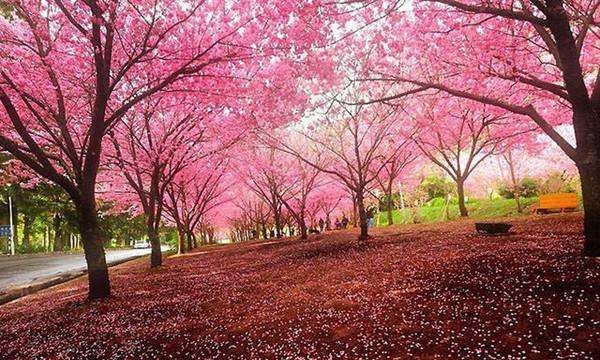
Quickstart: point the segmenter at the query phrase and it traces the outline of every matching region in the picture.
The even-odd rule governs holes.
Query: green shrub
[[[425,177],[419,186],[427,195],[429,200],[437,198],[441,198],[445,199],[448,194],[454,193],[455,189],[455,184],[451,180],[446,177],[444,177],[433,174]]]
[[[38,253],[45,252],[46,250],[44,246],[40,244],[35,243],[31,243],[27,246],[22,245],[24,244],[17,244],[15,247],[16,253],[22,253],[20,254],[27,253]]]
[[[520,196],[526,198],[537,196],[539,193],[540,186],[538,181],[532,178],[526,177],[520,183],[518,187]],[[500,196],[506,199],[515,199],[515,192],[513,187],[506,183],[502,183],[498,188],[498,192]]]

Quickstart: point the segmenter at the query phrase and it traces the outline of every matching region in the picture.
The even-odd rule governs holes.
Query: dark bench
[[[475,228],[478,233],[493,234],[506,234],[511,229],[512,225],[507,223],[493,222],[482,222],[478,223],[475,223]]]

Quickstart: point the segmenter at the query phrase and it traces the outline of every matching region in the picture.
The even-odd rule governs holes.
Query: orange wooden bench
[[[535,214],[544,214],[555,211],[555,212],[560,211],[561,212],[574,211],[578,206],[578,197],[576,193],[556,193],[552,194],[539,195],[539,206],[533,206],[531,211]]]

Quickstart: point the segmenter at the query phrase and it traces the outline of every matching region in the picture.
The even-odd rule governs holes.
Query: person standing
[[[345,229],[347,228],[349,221],[349,220],[344,213],[341,221],[342,228]]]
[[[374,224],[374,212],[375,214],[374,208],[370,208],[367,212],[367,226],[370,228],[372,228]]]
[[[372,228],[374,224],[374,218],[372,213],[369,213],[368,216],[367,220],[367,224],[368,228]]]

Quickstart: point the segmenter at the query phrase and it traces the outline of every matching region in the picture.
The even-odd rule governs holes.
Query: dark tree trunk
[[[460,215],[462,217],[468,217],[468,211],[465,205],[464,183],[464,180],[459,178],[456,183],[457,183],[457,190],[458,200]]]
[[[53,224],[54,236],[53,243],[54,243],[53,247],[54,251],[58,251],[59,252],[63,251],[64,245],[62,237],[62,218],[60,214],[56,213],[53,217]]]
[[[13,235],[15,243],[16,244],[18,240],[19,236],[19,209],[18,204],[20,200],[20,196],[18,193],[14,200],[12,204],[13,208]]]
[[[275,229],[276,233],[275,236],[279,238],[282,237],[281,222],[281,214],[279,210],[278,210],[274,212],[274,215]]]
[[[267,239],[268,238],[266,225],[265,222],[262,222],[261,226],[262,228],[263,239]]]
[[[353,207],[352,210],[352,224],[355,228],[357,225],[357,218],[359,217],[358,204],[357,206],[358,201],[356,196],[352,196]]]
[[[368,236],[368,224],[367,213],[364,206],[364,195],[362,189],[357,192],[356,198],[356,202],[355,200],[360,226],[359,244],[363,244],[367,242]]]
[[[387,208],[387,221],[388,225],[393,225],[393,202],[391,188],[390,191],[388,191],[386,196],[387,198],[386,204]]]
[[[27,213],[24,213],[23,222],[23,232],[22,245],[24,248],[26,250],[30,248],[30,242],[31,228],[33,220],[31,216]]]
[[[578,164],[581,181],[584,212],[584,229],[585,239],[583,252],[585,256],[600,257],[600,160],[597,159],[589,164]]]
[[[305,221],[299,221],[298,223],[300,230],[300,237],[302,240],[306,240],[308,237],[308,230]]]
[[[576,163],[580,174],[584,209],[584,228],[585,240],[583,253],[588,256],[600,257],[600,123],[597,88],[593,91],[591,100],[587,90],[580,61],[580,52],[570,25],[571,20],[561,1],[552,1],[548,7],[548,26],[556,42],[565,85],[573,112],[573,125],[577,142]]]
[[[186,232],[186,234],[188,246],[189,249],[195,249],[197,246],[196,238],[191,230],[187,229]]]
[[[154,226],[149,226],[147,230],[150,244],[151,246],[151,258],[150,256],[151,267],[157,267],[162,265],[162,257],[160,240],[159,235]]]
[[[178,254],[183,254],[187,251],[186,250],[185,231],[183,225],[179,223],[177,224],[178,238]]]
[[[104,243],[100,232],[95,204],[95,200],[92,193],[87,199],[83,199],[78,207],[78,221],[84,249],[88,272],[89,293],[88,295],[89,299],[105,298],[110,296],[110,284],[104,249]]]
[[[206,232],[203,226],[201,226],[199,231],[200,237],[200,245],[204,245],[208,243],[207,242]],[[194,242],[197,242],[196,237],[194,237]]]
[[[63,245],[63,251],[66,251],[71,250],[71,243],[69,238],[70,234],[68,231],[64,231],[64,228],[61,234],[61,241]]]
[[[190,252],[193,248],[193,245],[192,238],[189,231],[186,230],[186,233],[187,247]]]

